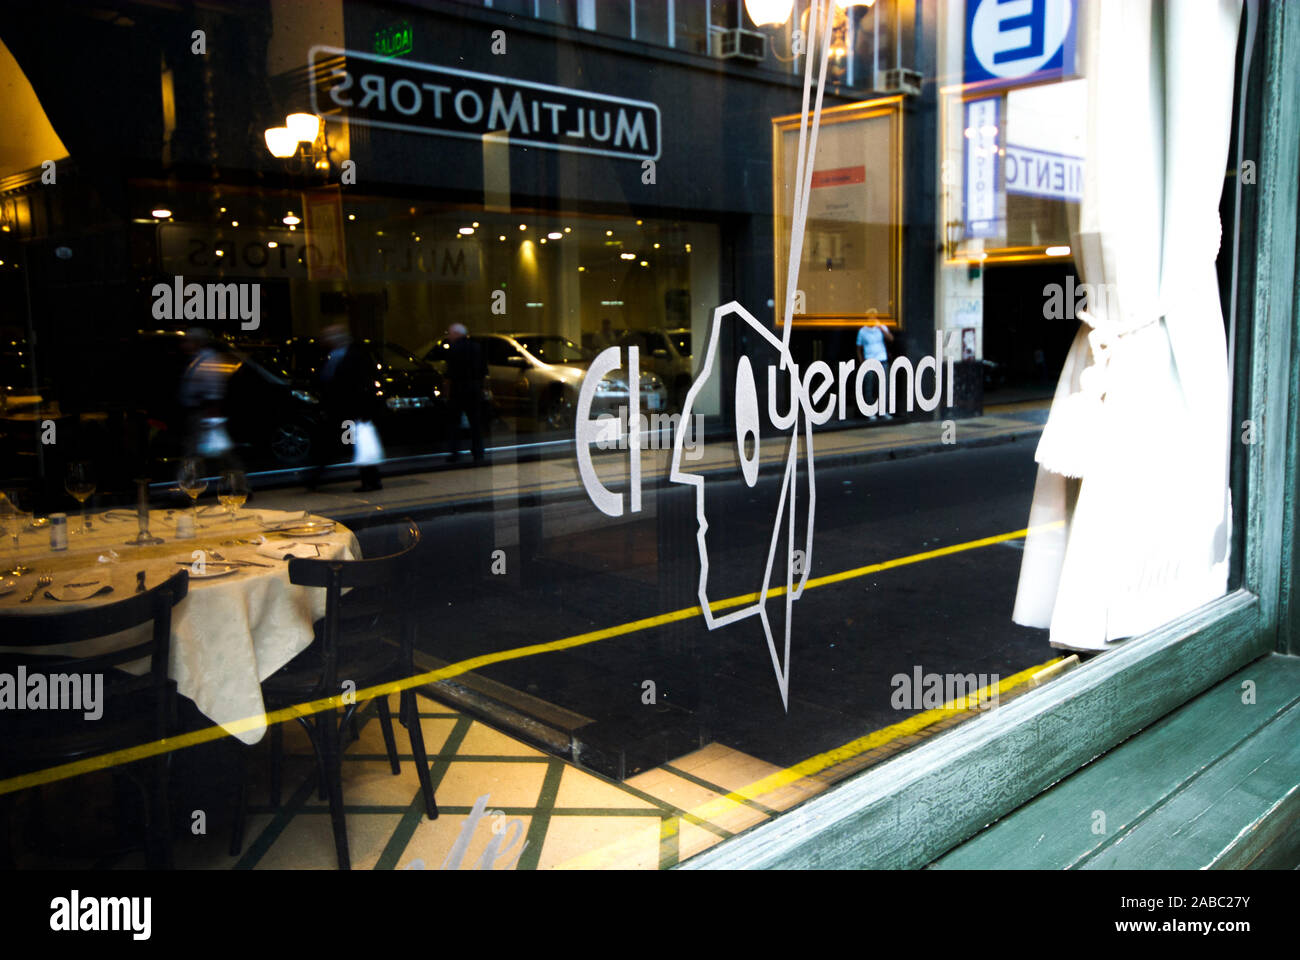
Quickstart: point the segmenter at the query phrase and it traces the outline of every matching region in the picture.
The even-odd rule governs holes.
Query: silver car
[[[528,418],[550,430],[568,430],[573,428],[579,390],[591,360],[588,353],[568,339],[556,334],[530,333],[473,335],[484,351],[497,412],[501,415]],[[614,371],[597,385],[591,412],[593,418],[605,413],[618,416],[620,409],[628,406],[628,387],[624,371]],[[645,415],[664,410],[668,401],[667,391],[661,378],[651,371],[642,371],[640,379],[640,407]],[[433,347],[426,359],[435,361],[446,344],[441,342]]]

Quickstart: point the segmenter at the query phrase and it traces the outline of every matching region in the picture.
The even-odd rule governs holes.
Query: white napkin
[[[304,522],[310,517],[309,511],[305,510],[299,512],[272,510],[262,510],[257,518],[259,524],[266,528],[273,528],[283,526],[289,526]]]
[[[52,585],[45,592],[55,599],[62,601],[78,601],[87,599],[101,592],[108,592],[112,590],[109,578],[92,574],[74,574],[68,576],[65,582]]]
[[[282,542],[277,541],[265,543],[257,548],[258,555],[279,559],[289,556],[300,558],[319,558],[319,552],[316,544],[292,541]]]

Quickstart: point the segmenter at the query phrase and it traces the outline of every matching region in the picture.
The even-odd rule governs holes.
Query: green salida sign
[[[389,57],[396,57],[410,53],[413,49],[413,33],[410,24],[404,20],[399,22],[379,29],[374,32],[374,52],[380,56]]]

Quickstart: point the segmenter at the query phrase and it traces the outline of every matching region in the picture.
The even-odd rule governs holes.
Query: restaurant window
[[[999,3],[770,3],[772,22],[755,23],[757,3],[485,3],[482,8],[347,1],[212,11],[162,2],[111,28],[90,9],[76,14],[86,34],[50,62],[47,13],[29,12],[0,26],[7,85],[26,137],[0,141],[0,245],[4,562],[18,589],[0,594],[0,623],[48,566],[57,592],[85,582],[113,587],[74,604],[131,596],[140,564],[193,569],[192,590],[218,614],[178,610],[173,657],[200,657],[195,637],[215,635],[244,687],[179,670],[183,728],[239,737],[257,764],[276,748],[260,712],[269,677],[311,648],[314,588],[290,583],[285,557],[359,560],[397,552],[409,516],[423,541],[402,606],[415,616],[413,666],[388,692],[416,691],[437,781],[467,776],[487,806],[545,812],[494,866],[675,866],[957,726],[972,723],[1239,584],[1243,484],[1227,482],[1251,448],[1230,441],[1228,351],[1249,342],[1230,319],[1236,179],[1217,168],[1185,184],[1160,151],[1194,141],[1231,167],[1237,21],[1226,17],[1206,34],[1135,37],[1082,0],[1034,4],[1045,48],[1015,55]],[[1175,83],[1178,43],[1204,43],[1209,112],[1189,135],[1186,113],[1170,108],[1163,136],[1141,134],[1146,91]],[[450,855],[454,837],[417,815],[389,825],[369,864],[391,868]],[[337,851],[264,826],[239,862],[332,866]],[[1115,142],[1166,176],[1188,224],[1124,182]],[[93,70],[107,97],[140,105],[128,114],[85,110],[64,82]],[[100,50],[153,50],[158,69],[99,72]],[[761,58],[741,64],[719,34],[740,29],[766,37]],[[196,57],[174,40],[202,26],[229,39]],[[517,802],[483,770],[525,767]],[[508,31],[508,57],[495,52],[484,22]],[[365,761],[343,757],[345,798]],[[1196,305],[1196,338],[1170,335]],[[520,15],[575,28],[514,29]],[[187,800],[203,787],[182,777],[169,788]],[[383,715],[368,706],[361,735],[374,736]],[[634,56],[601,38],[644,40]],[[1110,39],[1132,45],[1128,62],[1107,52]],[[1207,246],[1222,203],[1223,244]],[[1135,81],[1123,103],[1115,71]]]

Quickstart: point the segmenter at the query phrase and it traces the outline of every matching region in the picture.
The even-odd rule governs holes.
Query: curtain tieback
[[[1096,315],[1083,308],[1076,313],[1080,320],[1089,326],[1088,340],[1093,360],[1080,374],[1080,385],[1083,392],[1098,400],[1104,399],[1107,391],[1107,375],[1111,358],[1115,350],[1124,339],[1160,321],[1160,314],[1150,314],[1147,319],[1123,327],[1106,317]]]

